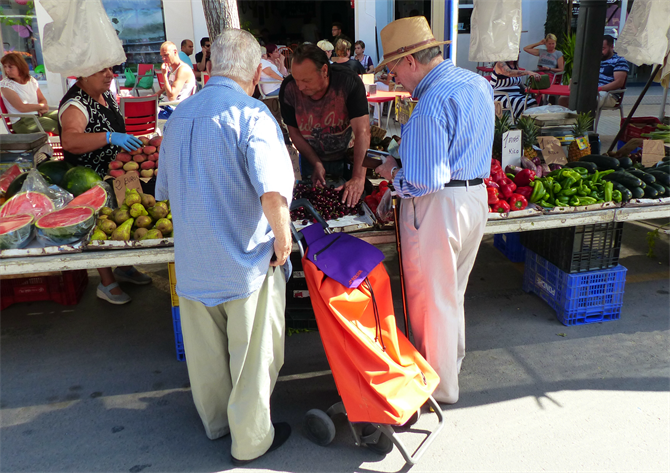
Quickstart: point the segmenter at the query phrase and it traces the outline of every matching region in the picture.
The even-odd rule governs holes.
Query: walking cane
[[[405,324],[405,334],[408,340],[410,339],[409,319],[406,301],[406,295],[404,277],[402,259],[401,243],[399,227],[399,206],[400,200],[397,196],[392,199],[395,225],[396,246],[398,254],[399,268],[399,272],[401,288],[403,312]]]

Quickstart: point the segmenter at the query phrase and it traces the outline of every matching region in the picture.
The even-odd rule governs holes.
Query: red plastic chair
[[[211,76],[209,75],[211,74],[202,73],[201,76],[203,84],[203,86],[206,85]]]
[[[47,132],[45,131],[37,118],[37,115],[31,114],[10,114],[2,96],[0,96],[0,115],[3,119],[7,129],[10,134],[15,134],[11,120],[12,117],[22,118],[25,117],[32,118],[40,132],[45,133],[49,136],[49,143],[54,151],[53,156],[56,157],[63,157],[63,149],[60,143],[60,137],[51,132]]]
[[[121,97],[120,102],[120,110],[125,122],[126,129],[126,133],[137,136],[155,132],[157,127],[158,113],[158,94],[141,97]]]

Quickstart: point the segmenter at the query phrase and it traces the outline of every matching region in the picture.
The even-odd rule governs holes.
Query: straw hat
[[[383,48],[383,61],[376,67],[375,72],[379,71],[389,62],[425,49],[444,44],[450,44],[452,41],[437,41],[433,35],[430,27],[425,17],[421,16],[404,18],[392,22],[382,29],[380,34]]]

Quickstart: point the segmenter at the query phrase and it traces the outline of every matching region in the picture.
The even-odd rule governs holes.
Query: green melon
[[[96,183],[102,181],[102,179],[96,172],[89,168],[82,166],[77,166],[67,171],[64,176],[60,186],[72,194],[76,197],[91,189]]]
[[[9,249],[24,248],[32,238],[32,233],[34,217],[32,215],[23,214],[4,217],[0,217],[0,250]]]
[[[47,242],[57,245],[63,245],[72,243],[82,238],[92,229],[96,222],[95,215],[95,211],[92,207],[82,206],[68,207],[70,206],[54,211],[41,217],[35,222],[38,238],[47,240]]]
[[[52,160],[41,163],[37,168],[39,172],[50,178],[52,183],[61,186],[64,177],[67,171],[74,167],[70,164],[61,160]]]

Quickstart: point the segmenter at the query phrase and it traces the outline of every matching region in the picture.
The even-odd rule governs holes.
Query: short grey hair
[[[412,54],[418,63],[425,65],[429,63],[436,57],[442,54],[440,49],[437,45],[417,52]]]
[[[253,79],[261,60],[261,49],[259,43],[249,32],[239,29],[227,28],[216,38],[211,47],[212,76],[223,76],[243,82],[251,82]]]

